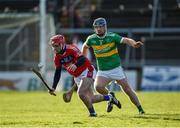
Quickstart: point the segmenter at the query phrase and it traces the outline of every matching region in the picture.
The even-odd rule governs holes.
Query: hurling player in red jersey
[[[120,103],[119,101],[110,95],[100,95],[102,94],[95,95],[91,87],[93,86],[94,79],[96,74],[96,70],[87,58],[83,56],[79,49],[76,46],[72,45],[65,44],[65,39],[63,35],[55,35],[50,39],[51,45],[55,53],[54,60],[55,68],[54,78],[52,87],[52,91],[49,91],[50,94],[54,94],[56,88],[61,76],[61,71],[62,65],[66,70],[67,72],[73,76],[74,76],[75,83],[77,84],[78,88],[77,92],[80,98],[83,102],[87,108],[91,117],[93,117],[97,116],[97,115],[93,107],[93,103],[95,103],[103,101],[112,101]]]

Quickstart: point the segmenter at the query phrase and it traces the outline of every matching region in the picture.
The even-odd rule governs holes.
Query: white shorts
[[[82,79],[82,78],[86,78],[84,77],[95,79],[96,75],[96,72],[95,67],[92,73],[88,71],[90,70],[86,69],[86,70],[82,72],[80,76],[74,78],[75,82],[79,88],[80,82]]]
[[[126,78],[126,76],[121,66],[118,67],[111,70],[103,71],[99,70],[97,73],[97,76],[101,76],[114,80],[120,80]]]

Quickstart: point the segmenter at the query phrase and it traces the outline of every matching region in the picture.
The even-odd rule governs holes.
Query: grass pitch
[[[72,99],[71,103],[64,103],[62,99],[62,93],[58,93],[56,97],[50,95],[46,92],[0,92],[0,128],[9,127],[15,127],[19,128],[24,127],[35,127],[39,128],[44,127],[103,127],[180,127],[180,92],[139,92],[137,93],[146,112],[146,115],[139,115],[137,110],[135,106],[131,103],[125,94],[121,92],[116,93],[117,98],[121,101],[122,105],[122,109],[118,109],[115,105],[111,113],[106,113],[106,107],[107,103],[103,102],[95,104],[95,108],[97,113],[98,113],[98,117],[88,117],[88,112],[83,104],[76,94],[75,92]]]

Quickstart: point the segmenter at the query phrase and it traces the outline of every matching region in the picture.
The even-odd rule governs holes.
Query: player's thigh
[[[92,88],[91,88],[93,85],[94,80],[90,78],[84,77],[86,78],[82,78],[80,82],[79,89],[78,87],[78,92],[84,93],[91,92],[92,92]]]
[[[104,86],[104,87],[109,84],[112,80],[112,79],[101,76],[96,76],[95,83],[94,82],[95,86],[102,86],[100,87]]]

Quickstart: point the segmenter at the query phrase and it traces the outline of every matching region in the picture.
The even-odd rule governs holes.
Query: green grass
[[[106,112],[106,102],[99,103],[95,104],[95,108],[98,115],[96,118],[88,117],[88,112],[85,107],[75,93],[71,103],[64,103],[62,99],[62,93],[58,93],[56,97],[50,95],[46,92],[0,92],[0,128],[9,127],[64,127],[180,127],[180,93],[176,92],[171,93],[169,92],[139,92],[138,95],[145,110],[147,114],[143,115],[138,115],[138,112],[136,108],[129,100],[124,93],[121,92],[116,94],[118,99],[120,99],[123,106],[124,107],[120,110],[114,106],[113,112],[109,113]]]

